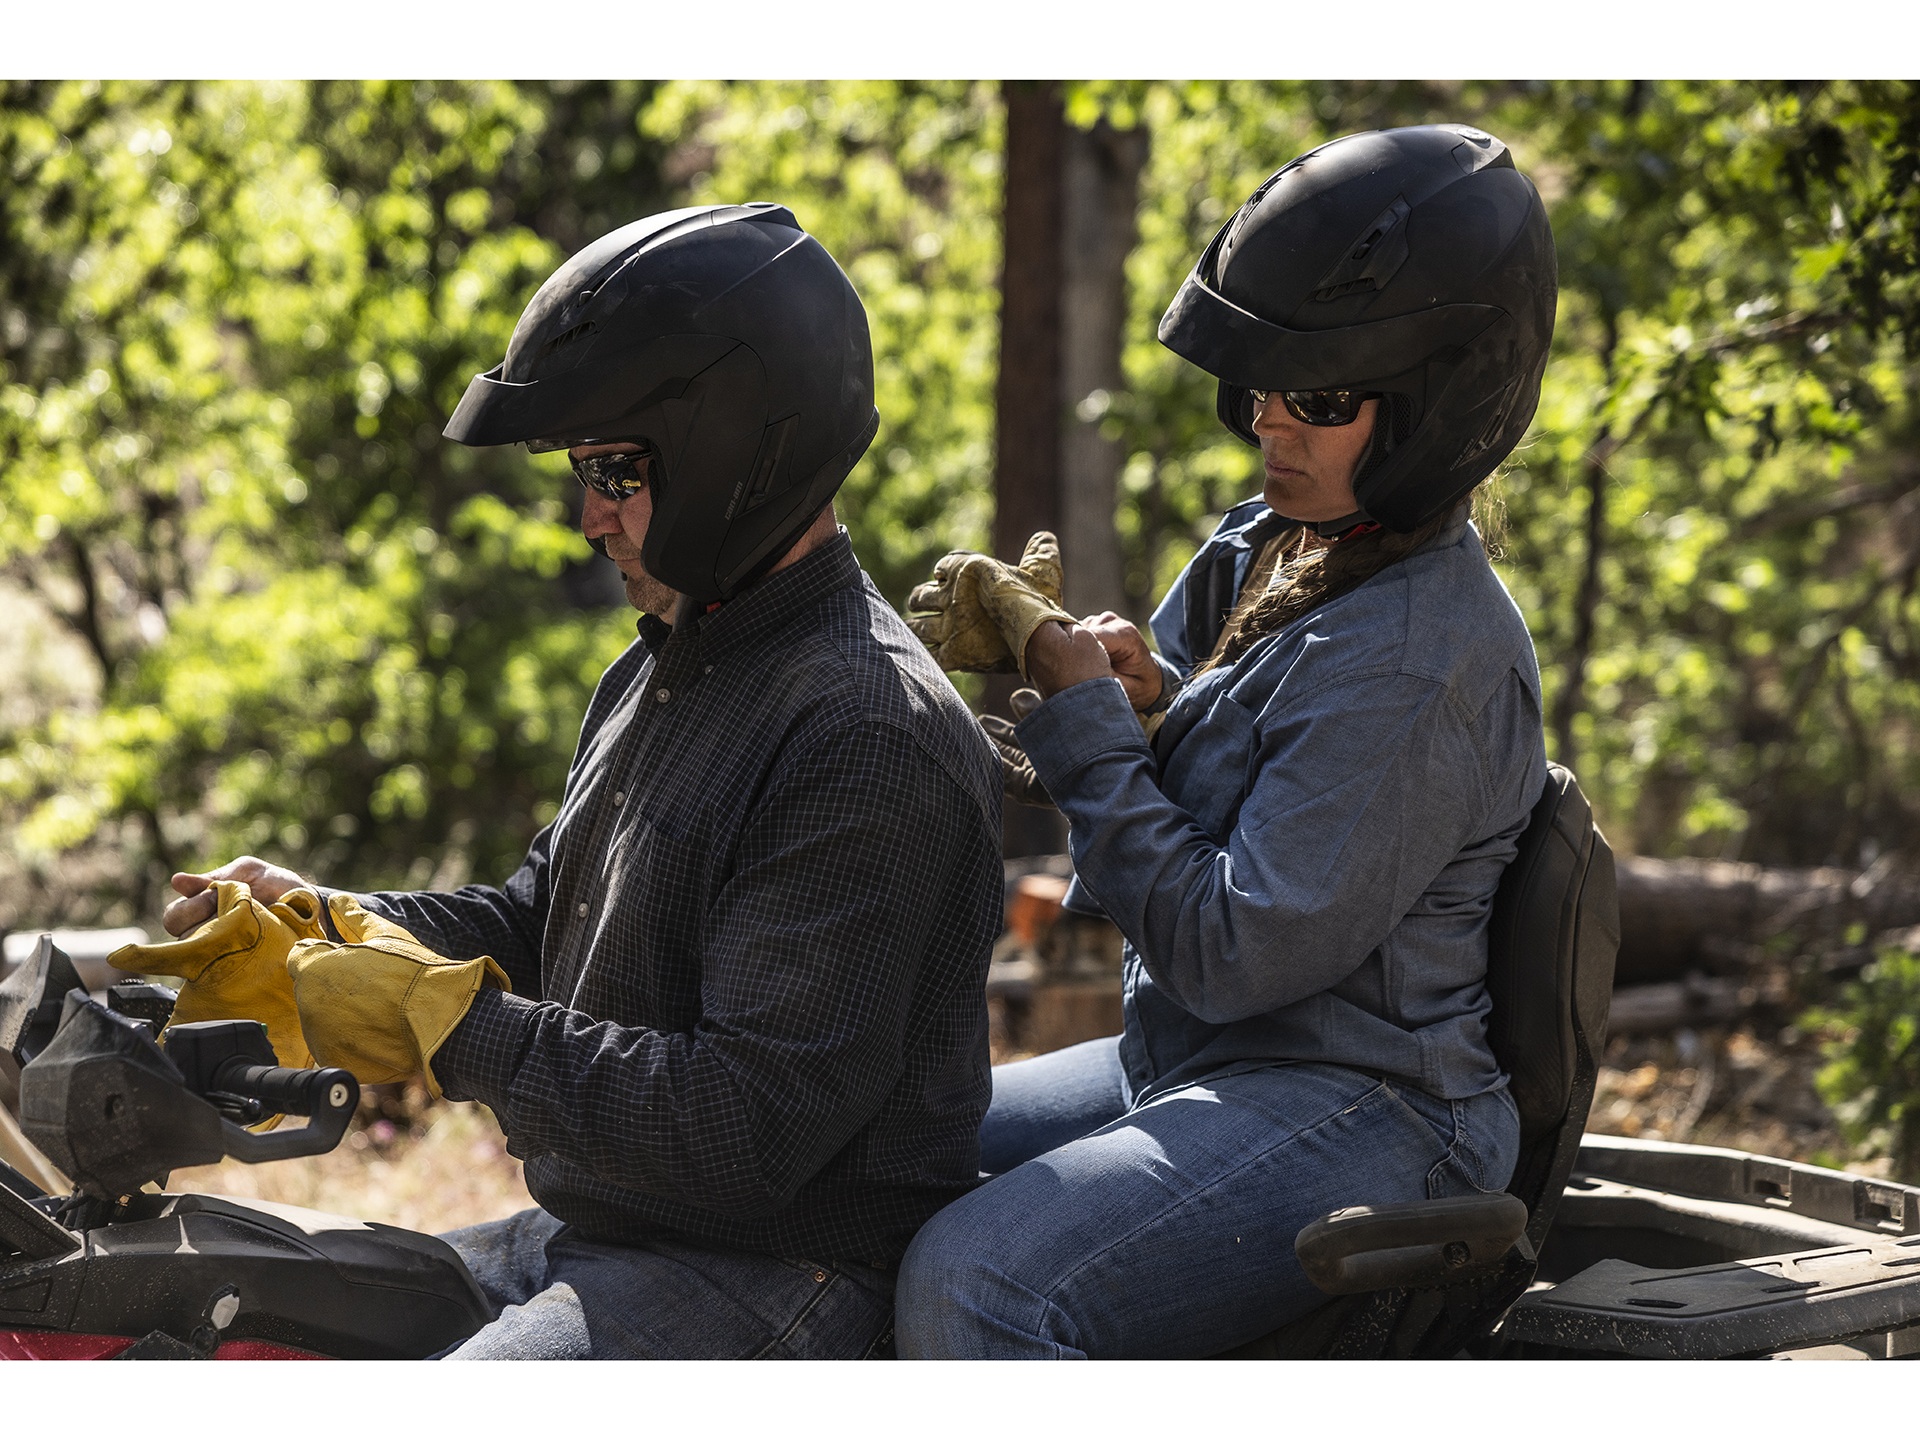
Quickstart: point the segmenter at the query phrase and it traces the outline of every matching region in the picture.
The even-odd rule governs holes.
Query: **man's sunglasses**
[[[1274,392],[1252,389],[1249,393],[1257,406],[1265,406],[1276,393],[1288,412],[1297,420],[1306,425],[1316,427],[1335,427],[1349,425],[1357,418],[1362,404],[1367,400],[1376,397],[1375,393],[1349,389]]]
[[[570,461],[573,472],[582,485],[616,502],[624,501],[647,487],[647,463],[651,458],[644,454],[608,454]]]

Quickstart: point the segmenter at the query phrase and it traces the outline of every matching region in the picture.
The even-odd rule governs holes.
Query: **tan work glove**
[[[436,954],[400,925],[365,910],[351,894],[335,894],[330,904],[332,919],[344,943],[315,938],[296,945],[286,963],[301,1022],[318,1064],[345,1067],[363,1084],[389,1083],[422,1076],[435,1099],[442,1093],[428,1063],[469,1009],[484,983],[512,990],[506,974],[489,956],[460,962]]]
[[[302,1030],[285,962],[296,942],[322,935],[319,898],[310,887],[294,888],[271,906],[255,898],[244,881],[215,881],[216,916],[186,938],[166,943],[124,946],[107,957],[110,966],[143,975],[179,977],[183,982],[169,1024],[250,1018],[264,1023],[280,1066],[306,1068],[314,1063]]]
[[[1061,607],[1062,583],[1058,543],[1052,532],[1040,531],[1029,539],[1018,568],[974,551],[952,551],[936,564],[931,581],[916,588],[909,596],[907,622],[944,670],[952,671],[1026,673],[1024,657],[1028,640],[1039,626],[1054,620],[1071,625],[1075,620]]]

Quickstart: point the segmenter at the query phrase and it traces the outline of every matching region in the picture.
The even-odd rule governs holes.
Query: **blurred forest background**
[[[1451,119],[1506,139],[1547,200],[1560,251],[1561,317],[1535,430],[1500,479],[1509,522],[1500,568],[1537,639],[1552,755],[1575,768],[1617,850],[1658,859],[1837,868],[1855,901],[1920,862],[1920,256],[1920,89],[1909,83],[1,83],[0,111],[0,927],[156,923],[168,873],[251,851],[344,886],[445,886],[504,875],[553,810],[593,681],[633,635],[631,612],[573,526],[578,491],[558,457],[460,449],[438,433],[471,374],[496,364],[523,303],[563,256],[606,230],[670,205],[784,201],[848,269],[873,318],[882,431],[839,502],[863,562],[895,603],[954,545],[1012,550],[1040,522],[1063,533],[1071,606],[1144,615],[1226,506],[1259,490],[1257,455],[1216,424],[1211,381],[1156,344],[1157,317],[1207,240],[1257,182],[1302,149],[1353,130]],[[1920,1072],[1912,1022],[1883,1036],[1888,1066],[1847,1083],[1895,1148],[1920,1156]],[[1882,925],[1853,917],[1842,938],[1861,972],[1834,1033],[1892,1021],[1920,980],[1874,959]],[[1791,985],[1788,1007],[1835,996]]]

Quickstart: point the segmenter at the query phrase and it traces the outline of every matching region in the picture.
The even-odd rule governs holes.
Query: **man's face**
[[[1265,475],[1264,497],[1274,512],[1305,523],[1338,520],[1359,509],[1352,484],[1358,465],[1368,448],[1380,403],[1377,398],[1363,401],[1356,419],[1344,426],[1309,426],[1293,416],[1276,392],[1255,406],[1253,428],[1261,446]]]
[[[680,595],[648,573],[640,559],[652,512],[650,491],[644,488],[619,502],[587,486],[582,518],[582,531],[589,540],[602,539],[606,553],[623,575],[627,599],[636,609],[670,621]],[[569,451],[570,460],[613,454],[632,454],[643,476],[651,460],[639,446],[627,442],[592,446],[576,446]]]

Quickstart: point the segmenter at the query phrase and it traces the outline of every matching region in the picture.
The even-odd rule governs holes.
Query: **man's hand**
[[[285,963],[302,1030],[319,1064],[346,1067],[364,1084],[391,1083],[422,1075],[434,1099],[444,1095],[430,1061],[469,1010],[483,985],[512,992],[507,975],[489,956],[459,961],[435,953],[403,927],[362,907],[352,895],[336,894],[331,903],[331,919],[342,940],[310,939],[295,945]]]
[[[1047,698],[1083,681],[1115,675],[1107,652],[1093,631],[1077,623],[1070,626],[1052,620],[1038,627],[1027,642],[1026,660],[1029,676],[1042,695]]]
[[[1105,651],[1114,674],[1120,680],[1132,707],[1137,711],[1145,711],[1159,699],[1164,686],[1164,676],[1152,655],[1144,637],[1135,625],[1110,611],[1105,611],[1082,620],[1079,624],[1094,635]]]
[[[217,899],[213,887],[215,882],[230,880],[247,883],[254,898],[270,906],[289,892],[308,884],[299,874],[251,856],[242,856],[213,871],[205,873],[176,873],[171,879],[172,886],[182,898],[170,903],[162,915],[162,924],[169,934],[179,938],[214,917],[217,909]]]

